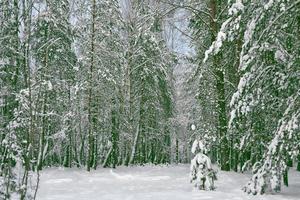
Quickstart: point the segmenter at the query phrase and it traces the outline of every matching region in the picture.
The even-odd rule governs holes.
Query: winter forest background
[[[288,185],[289,168],[294,167],[300,172],[300,0],[105,0],[0,0],[0,195],[0,199],[35,199],[42,170],[49,167],[84,168],[89,171],[99,168],[135,165],[189,163],[192,158],[191,147],[195,139],[202,139],[212,162],[223,171],[252,172],[249,182],[242,183],[246,192],[254,194],[266,192],[267,187],[273,191],[280,191],[282,183]],[[194,123],[196,130],[190,129]]]

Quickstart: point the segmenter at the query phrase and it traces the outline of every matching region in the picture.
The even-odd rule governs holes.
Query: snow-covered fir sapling
[[[194,157],[191,161],[190,174],[190,181],[192,184],[193,182],[195,187],[201,190],[213,190],[215,189],[214,184],[214,180],[216,180],[216,172],[213,170],[210,158],[204,154],[208,151],[204,144],[201,140],[196,139],[193,144],[192,147],[192,152],[195,156]]]

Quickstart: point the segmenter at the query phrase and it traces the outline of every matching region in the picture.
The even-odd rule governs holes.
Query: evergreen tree
[[[231,64],[236,62],[236,58],[230,53],[236,49],[231,47],[232,44],[227,44],[228,52],[224,51],[216,53],[207,60],[206,50],[215,41],[222,24],[226,18],[227,2],[210,0],[199,4],[197,1],[190,1],[186,4],[184,4],[180,7],[186,8],[191,11],[190,27],[193,32],[193,43],[196,45],[197,57],[192,61],[198,65],[193,75],[192,79],[194,83],[199,85],[197,91],[196,97],[201,107],[197,109],[199,124],[198,128],[201,133],[203,138],[206,138],[207,143],[211,143],[210,147],[213,161],[217,160],[223,170],[229,170],[233,167],[230,158],[233,155],[231,141],[227,128],[229,103],[228,98],[232,93],[237,81],[236,65]]]
[[[273,190],[279,191],[281,186],[281,178],[284,173],[287,184],[287,162],[298,155],[299,143],[299,76],[295,75],[299,73],[299,15],[299,1],[286,2],[276,1],[259,2],[255,3],[235,1],[229,10],[230,17],[222,26],[223,28],[219,34],[214,46],[209,49],[208,53],[215,54],[222,50],[222,43],[227,40],[235,40],[240,35],[244,36],[239,57],[239,69],[242,76],[239,82],[237,91],[233,96],[231,102],[232,111],[229,126],[232,133],[239,138],[241,142],[240,146],[242,162],[249,159],[246,163],[253,167],[254,173],[253,177],[247,186],[246,191],[254,194],[261,193],[265,193],[269,187]]]

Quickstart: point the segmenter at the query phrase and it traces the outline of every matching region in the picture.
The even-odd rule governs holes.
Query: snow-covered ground
[[[133,167],[120,167],[114,170],[108,169],[99,169],[90,173],[84,170],[76,169],[71,169],[53,168],[44,170],[41,175],[40,187],[37,198],[39,200],[245,200],[249,199],[258,200],[300,200],[300,172],[291,171],[290,176],[290,185],[287,189],[285,186],[280,194],[259,196],[251,196],[247,195],[241,191],[241,186],[246,183],[249,178],[249,176],[232,172],[219,172],[218,176],[219,180],[215,183],[217,187],[216,191],[199,191],[193,188],[189,181],[189,165],[179,165],[177,166],[155,166]]]

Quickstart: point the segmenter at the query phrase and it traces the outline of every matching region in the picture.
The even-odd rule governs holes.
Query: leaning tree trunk
[[[135,136],[133,145],[130,158],[129,163],[130,164],[134,164],[135,157],[137,148],[138,141],[140,130],[139,125],[138,123]]]

